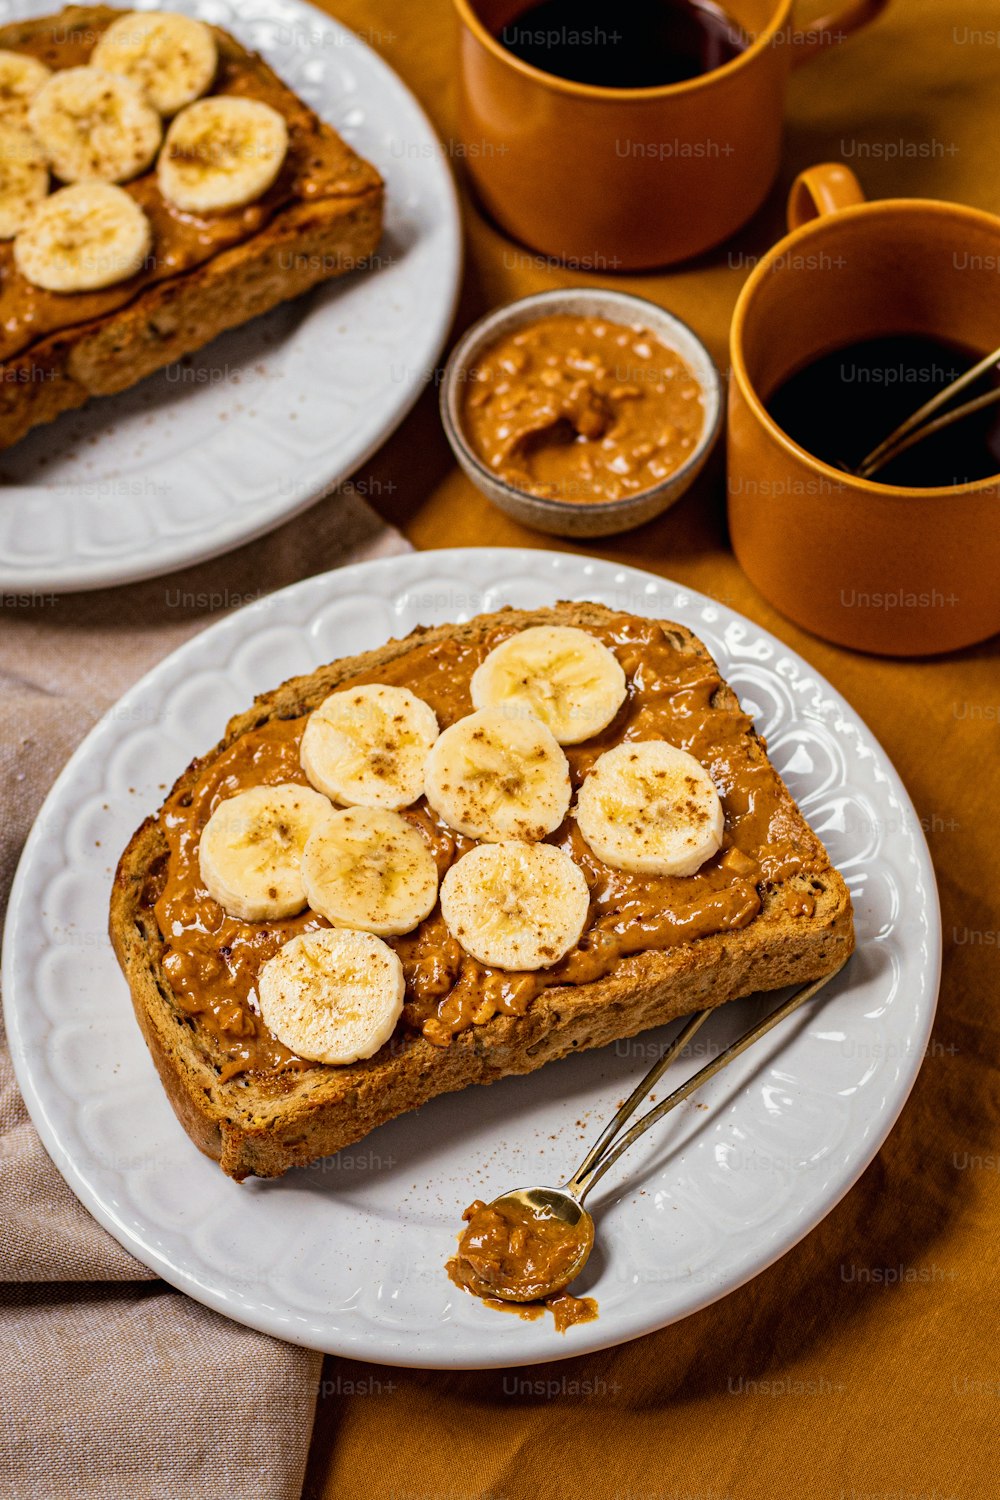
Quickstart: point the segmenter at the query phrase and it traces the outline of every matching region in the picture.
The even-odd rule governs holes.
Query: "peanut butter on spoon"
[[[574,1297],[565,1290],[587,1260],[595,1237],[592,1217],[559,1189],[536,1189],[506,1195],[489,1205],[478,1199],[463,1214],[468,1225],[460,1239],[458,1255],[446,1264],[450,1280],[498,1308],[507,1307],[527,1318],[540,1317],[546,1308],[553,1312],[556,1328],[560,1333],[573,1324],[594,1319],[598,1314],[595,1299]]]

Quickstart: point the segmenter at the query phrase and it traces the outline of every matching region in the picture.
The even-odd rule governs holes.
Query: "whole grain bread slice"
[[[170,851],[161,824],[152,816],[139,828],[122,856],[112,888],[110,938],[130,988],[134,1010],[171,1103],[192,1140],[233,1178],[274,1176],[355,1143],[379,1125],[446,1092],[529,1072],[577,1050],[605,1045],[692,1012],[761,990],[814,980],[837,969],[854,948],[850,895],[840,875],[827,862],[761,890],[761,912],[745,927],[622,958],[606,976],[590,983],[553,985],[540,993],[522,1016],[499,1015],[458,1033],[447,1047],[435,1046],[422,1035],[397,1035],[373,1058],[347,1066],[221,1079],[224,1058],[198,1020],[179,1004],[162,962],[166,944],[154,911]],[[451,639],[480,640],[501,625],[519,629],[553,622],[601,629],[612,613],[596,603],[563,603],[548,610],[495,612],[462,624],[431,627],[288,681],[232,720],[218,746],[187,769],[175,784],[174,794],[193,786],[208,764],[242,735],[273,719],[299,719],[347,679],[383,669],[420,645]],[[786,826],[800,829],[803,846],[825,855],[779,778],[775,778]],[[681,625],[665,624],[680,650],[715,670],[703,644]],[[766,748],[752,730],[747,731],[748,755],[766,762]],[[736,697],[724,682],[712,702],[736,709]],[[807,896],[809,914],[791,914],[790,897]]]
[[[304,198],[293,194],[276,208],[261,229],[188,268],[171,275],[144,269],[122,304],[96,317],[81,317],[79,296],[64,294],[65,323],[0,361],[0,450],[15,444],[30,430],[88,402],[91,397],[120,393],[147,376],[198,350],[223,333],[332,278],[360,268],[375,251],[381,237],[384,190],[381,175],[285,86],[265,62],[220,28],[214,28],[222,60],[237,63],[273,92],[277,107],[294,104],[310,122],[312,143],[339,177],[337,190]],[[12,22],[0,28],[0,49],[35,50],[58,69],[67,37],[84,39],[91,47],[122,10],[105,6],[70,6],[57,14]],[[2,248],[4,276],[15,292],[18,276],[9,245]]]

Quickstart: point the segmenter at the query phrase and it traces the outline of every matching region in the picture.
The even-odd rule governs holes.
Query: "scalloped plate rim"
[[[114,730],[118,721],[104,716],[75,751],[54,783],[28,836],[13,884],[5,931],[3,962],[4,1010],[16,1078],[40,1137],[70,1187],[99,1222],[132,1254],[173,1286],[240,1323],[297,1345],[389,1366],[434,1369],[484,1369],[548,1363],[598,1351],[659,1330],[712,1304],[767,1269],[811,1232],[846,1195],[873,1160],[899,1118],[920,1069],[935,1015],[941,966],[940,907],[929,850],[905,787],[877,738],[831,683],[781,640],[735,610],[675,581],[624,565],[570,554],[518,548],[461,548],[419,552],[347,566],[303,580],[223,617],[164,658],[117,701],[123,708],[166,682],[172,670],[214,642],[252,639],[254,621],[278,599],[318,594],[350,585],[371,575],[416,572],[395,591],[402,594],[440,561],[455,560],[462,578],[461,559],[478,562],[487,554],[498,576],[493,583],[476,578],[473,587],[492,588],[506,576],[502,568],[525,558],[554,563],[552,598],[560,597],[555,579],[560,570],[589,567],[681,593],[692,607],[712,607],[808,671],[814,685],[844,711],[854,730],[867,740],[902,807],[914,813],[909,833],[921,862],[929,900],[927,927],[933,957],[925,976],[920,1026],[912,1033],[897,1076],[890,1106],[879,1116],[877,1127],[819,1203],[741,1270],[738,1276],[711,1281],[676,1314],[652,1323],[641,1305],[577,1328],[583,1339],[569,1339],[553,1334],[544,1350],[527,1347],[539,1324],[524,1325],[526,1353],[499,1346],[494,1352],[461,1359],[423,1347],[427,1335],[418,1333],[407,1349],[405,1337],[387,1329],[378,1348],[373,1349],[370,1329],[340,1329],[333,1340],[310,1329],[298,1331],[180,1267],[148,1241],[158,1232],[148,1225],[146,1239],[99,1195],[77,1163],[67,1159],[32,1064],[25,1053],[18,994],[16,937],[23,912],[27,912],[33,863],[46,838],[65,790]],[[598,592],[606,592],[613,580],[608,576],[595,581]],[[489,1326],[482,1329],[481,1344],[489,1346]],[[574,584],[577,598],[586,595]]]

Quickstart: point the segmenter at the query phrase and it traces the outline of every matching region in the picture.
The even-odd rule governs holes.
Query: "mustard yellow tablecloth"
[[[977,1500],[1000,1494],[996,1448],[1000,1408],[997,1247],[1000,1240],[1000,942],[1000,843],[997,826],[1000,671],[997,642],[937,661],[893,662],[860,656],[817,642],[775,614],[743,577],[726,544],[721,455],[697,487],[658,523],[589,551],[655,570],[714,595],[774,631],[833,681],[871,726],[897,765],[927,830],[943,901],[945,964],[938,1022],[917,1086],[892,1136],[855,1189],[803,1243],[748,1286],[679,1325],[614,1350],[533,1371],[462,1374],[416,1373],[327,1359],[305,1495],[340,1500],[380,1495],[417,1500],[595,1496],[637,1500]],[[895,0],[886,16],[867,32],[793,77],[783,180],[758,218],[728,247],[678,271],[615,281],[663,303],[696,327],[725,369],[728,317],[753,259],[781,233],[785,190],[798,169],[820,159],[844,159],[858,171],[870,195],[955,198],[1000,213],[1000,6],[996,0]],[[495,513],[454,467],[438,423],[434,381],[412,416],[366,469],[379,506],[419,548],[468,544],[554,545]],[[366,37],[416,90],[446,143],[457,137],[450,0],[325,0],[328,8]],[[532,291],[595,279],[547,268],[486,225],[465,196],[468,258],[458,328],[495,304]],[[532,1379],[557,1382],[536,1395]]]

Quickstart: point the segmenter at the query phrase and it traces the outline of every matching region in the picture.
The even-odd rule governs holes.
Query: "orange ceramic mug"
[[[986,352],[1000,346],[1000,219],[969,207],[922,199],[866,202],[858,180],[843,164],[825,164],[800,174],[789,197],[789,234],[760,261],[743,288],[732,322],[728,452],[729,521],[732,541],[739,563],[764,596],[787,616],[820,636],[848,647],[899,656],[944,652],[983,640],[1000,630],[1000,477],[949,488],[903,488],[857,478],[818,460],[792,441],[773,420],[764,405],[787,377],[825,354],[862,340],[898,334],[921,334]]]
[[[786,79],[791,68],[877,16],[889,0],[841,0],[829,15],[797,30],[791,16],[797,0],[724,0],[725,11],[752,41],[733,61],[686,82],[654,88],[626,89],[592,87],[544,72],[518,59],[497,39],[502,30],[525,15],[527,0],[454,0],[460,21],[459,103],[466,164],[484,207],[504,230],[535,249],[581,267],[602,271],[653,267],[689,258],[727,239],[757,210],[773,183],[779,165]],[[608,7],[608,45],[614,45],[614,5]]]

